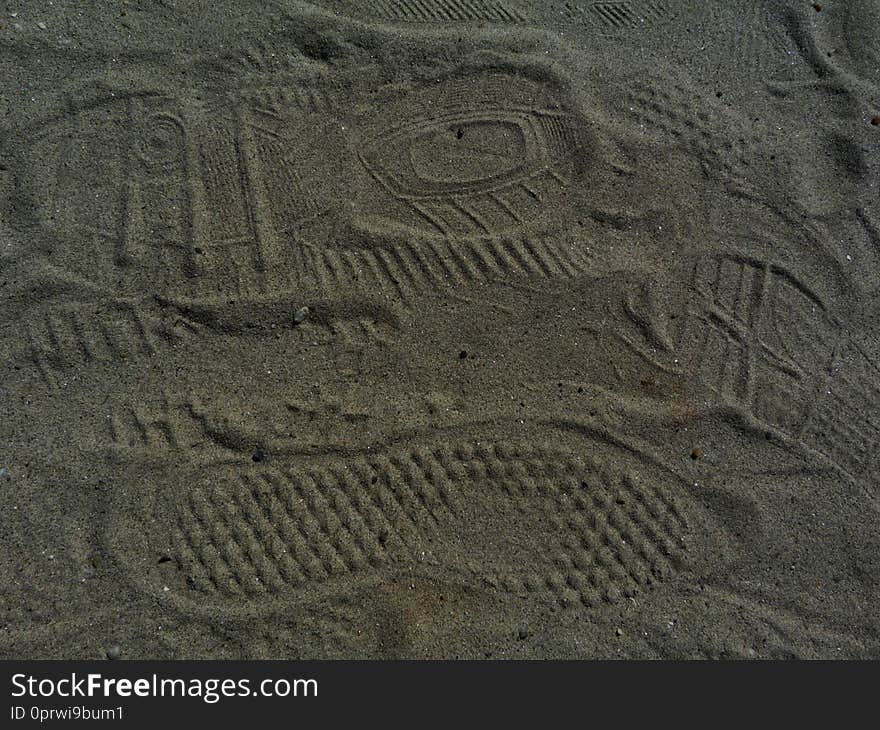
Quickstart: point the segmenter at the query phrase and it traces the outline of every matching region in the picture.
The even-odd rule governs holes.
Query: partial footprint
[[[692,282],[693,298],[679,333],[679,346],[711,397],[737,409],[757,426],[813,452],[876,492],[876,476],[880,467],[880,369],[849,335],[845,326],[829,310],[829,306],[790,272],[774,264],[736,255],[706,256],[694,266]]]
[[[564,605],[594,606],[631,596],[682,571],[706,567],[705,556],[730,555],[723,526],[691,496],[680,481],[636,456],[604,442],[588,442],[576,453],[526,443],[484,442],[434,443],[347,458],[335,456],[301,460],[275,468],[260,466],[234,467],[146,490],[138,514],[115,509],[105,537],[130,581],[190,612],[202,608],[242,614],[280,608],[317,590],[347,590],[359,578],[404,571],[524,596],[539,596]]]

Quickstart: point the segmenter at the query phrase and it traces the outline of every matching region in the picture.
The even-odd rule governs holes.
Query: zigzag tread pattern
[[[432,239],[402,243],[391,248],[383,248],[348,250],[326,249],[309,246],[305,247],[305,281],[313,282],[322,288],[331,290],[356,280],[360,285],[406,301],[427,290],[466,285],[515,275],[560,278],[574,277],[589,270],[589,259],[573,245],[527,237],[487,237],[474,240]]]
[[[153,356],[160,340],[172,341],[177,335],[163,323],[147,317],[135,306],[96,307],[85,305],[66,305],[48,308],[28,320],[26,327],[29,354],[47,384],[54,387],[66,371],[95,362],[107,362],[135,356]]]
[[[400,21],[421,22],[453,22],[486,21],[505,23],[519,23],[525,20],[523,15],[516,9],[498,0],[377,0],[373,5],[373,14],[383,19]]]
[[[604,2],[581,2],[566,2],[563,7],[564,14],[570,18],[587,18],[590,22],[601,30],[611,30],[609,31],[636,29],[648,24],[662,20],[671,14],[670,4],[668,0],[627,0]]]

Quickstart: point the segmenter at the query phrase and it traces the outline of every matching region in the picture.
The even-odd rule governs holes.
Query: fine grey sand
[[[7,2],[0,18],[0,652],[2,658],[880,658],[880,187],[880,1],[500,0]]]

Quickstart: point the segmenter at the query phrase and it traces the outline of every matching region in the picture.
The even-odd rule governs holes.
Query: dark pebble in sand
[[[121,654],[121,649],[118,645],[114,645],[106,650],[106,655],[107,659],[111,660],[115,660],[120,658]]]
[[[298,325],[302,323],[308,316],[310,312],[309,307],[303,307],[296,311],[293,317],[294,324]]]
[[[871,124],[874,126],[880,126],[880,116],[874,116],[871,120]]]
[[[463,350],[461,352],[460,350],[459,355],[458,354],[459,359],[463,360],[467,358],[467,351]]]
[[[695,447],[691,453],[691,459],[696,460],[700,459],[703,455],[703,451],[699,447]]]

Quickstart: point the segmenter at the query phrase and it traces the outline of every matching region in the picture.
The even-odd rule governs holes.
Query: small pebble
[[[696,460],[703,458],[703,452],[701,448],[695,447],[691,453],[691,459]]]
[[[37,26],[40,30],[46,30],[47,28],[46,24],[43,22],[39,22],[38,21]]]
[[[300,324],[306,319],[310,312],[309,307],[305,306],[296,311],[293,318],[294,324]]]
[[[106,654],[108,660],[114,660],[118,659],[121,655],[121,649],[118,645],[114,645],[107,649]]]
[[[623,632],[622,629],[618,628],[617,628],[615,632],[616,636],[618,637],[622,636]]]

